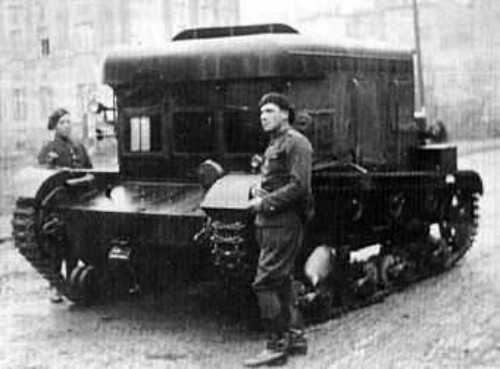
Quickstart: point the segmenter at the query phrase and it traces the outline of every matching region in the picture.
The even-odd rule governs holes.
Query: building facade
[[[74,118],[76,135],[86,139],[93,135],[87,124],[87,105],[91,99],[109,95],[110,91],[101,84],[102,63],[107,52],[116,47],[131,45],[157,46],[168,42],[175,33],[184,28],[191,27],[236,24],[239,20],[238,2],[230,0],[9,0],[0,0],[0,130],[0,155],[11,155],[16,152],[36,151],[50,135],[46,128],[47,116],[55,107],[65,107],[71,111]]]
[[[499,100],[500,56],[498,52],[500,45],[500,2],[492,0],[418,0],[420,32],[426,109],[429,121],[443,120],[450,129],[452,135],[458,138],[474,135],[482,137],[500,133],[500,105]],[[415,39],[413,25],[413,0],[370,0],[365,8],[346,11],[339,7],[335,9],[330,5],[322,12],[317,12],[312,16],[301,16],[298,11],[297,24],[304,30],[334,38],[345,38],[374,41],[411,49],[415,49]]]

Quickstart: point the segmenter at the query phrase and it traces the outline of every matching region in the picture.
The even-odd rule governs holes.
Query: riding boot
[[[244,365],[248,367],[256,367],[265,365],[268,366],[280,366],[286,364],[289,344],[287,335],[279,336],[275,334],[271,334],[266,343],[266,347],[259,353],[254,357],[245,360]]]
[[[293,288],[293,283],[291,279],[288,279],[282,286],[279,291],[282,311],[281,314],[288,341],[288,349],[287,353],[291,355],[305,355],[307,352],[307,343],[303,328],[303,320],[297,305],[297,297]]]
[[[286,321],[281,313],[280,303],[278,294],[274,291],[263,291],[256,294],[258,299],[264,324],[268,333],[268,337],[265,349],[253,357],[244,361],[244,365],[250,367],[256,367],[264,365],[271,366],[284,365],[287,360],[289,341],[289,337],[287,333]]]

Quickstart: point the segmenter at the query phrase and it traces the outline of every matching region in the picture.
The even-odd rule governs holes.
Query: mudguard
[[[214,184],[207,192],[201,204],[201,208],[210,215],[216,212],[220,213],[229,210],[234,212],[245,213],[248,209],[249,196],[251,188],[259,182],[260,175],[248,174],[229,174],[217,180]]]
[[[52,177],[56,176],[65,170],[59,169],[49,169],[41,167],[31,166],[23,169],[18,172],[15,176],[15,183],[17,184],[14,189],[16,198],[36,198],[45,183]]]
[[[456,182],[456,186],[460,189],[465,189],[469,192],[474,193],[478,193],[482,195],[484,190],[482,181],[478,173],[474,171],[470,170],[462,170],[455,173]]]

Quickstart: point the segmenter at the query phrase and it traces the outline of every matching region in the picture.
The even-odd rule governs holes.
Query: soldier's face
[[[288,122],[288,111],[282,109],[274,103],[267,103],[261,107],[260,112],[261,110],[260,118],[262,127],[265,132],[272,132],[278,130],[285,124]]]
[[[63,137],[69,137],[71,132],[71,119],[69,114],[66,114],[60,118],[55,128],[57,134]]]

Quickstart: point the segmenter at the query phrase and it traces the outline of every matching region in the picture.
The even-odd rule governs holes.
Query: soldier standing
[[[38,156],[38,162],[53,167],[86,168],[92,168],[92,165],[84,145],[71,139],[71,120],[69,112],[62,108],[58,108],[50,116],[48,120],[48,130],[55,130],[54,139],[43,146]]]
[[[48,130],[55,130],[54,139],[43,146],[38,156],[38,163],[52,167],[85,168],[92,168],[92,165],[84,145],[71,139],[71,119],[68,111],[62,108],[58,108],[49,116],[48,123]],[[55,286],[51,286],[51,302],[56,303],[62,302],[62,297]],[[53,255],[55,272],[59,273],[62,265],[62,255]],[[66,270],[68,275],[75,265],[75,261],[66,260]]]
[[[307,350],[307,343],[301,329],[294,325],[298,313],[292,286],[292,277],[295,260],[303,240],[304,216],[311,192],[312,146],[306,137],[294,129],[290,125],[294,118],[294,111],[287,97],[278,93],[272,92],[263,96],[259,102],[261,126],[271,139],[264,155],[264,161],[261,168],[262,178],[261,185],[252,191],[254,196],[248,205],[255,213],[256,238],[260,248],[258,264],[253,286],[258,302],[263,322],[268,331],[268,339],[265,349],[256,356],[243,362],[247,366],[274,365],[284,364],[289,354],[300,353],[305,354]]]

